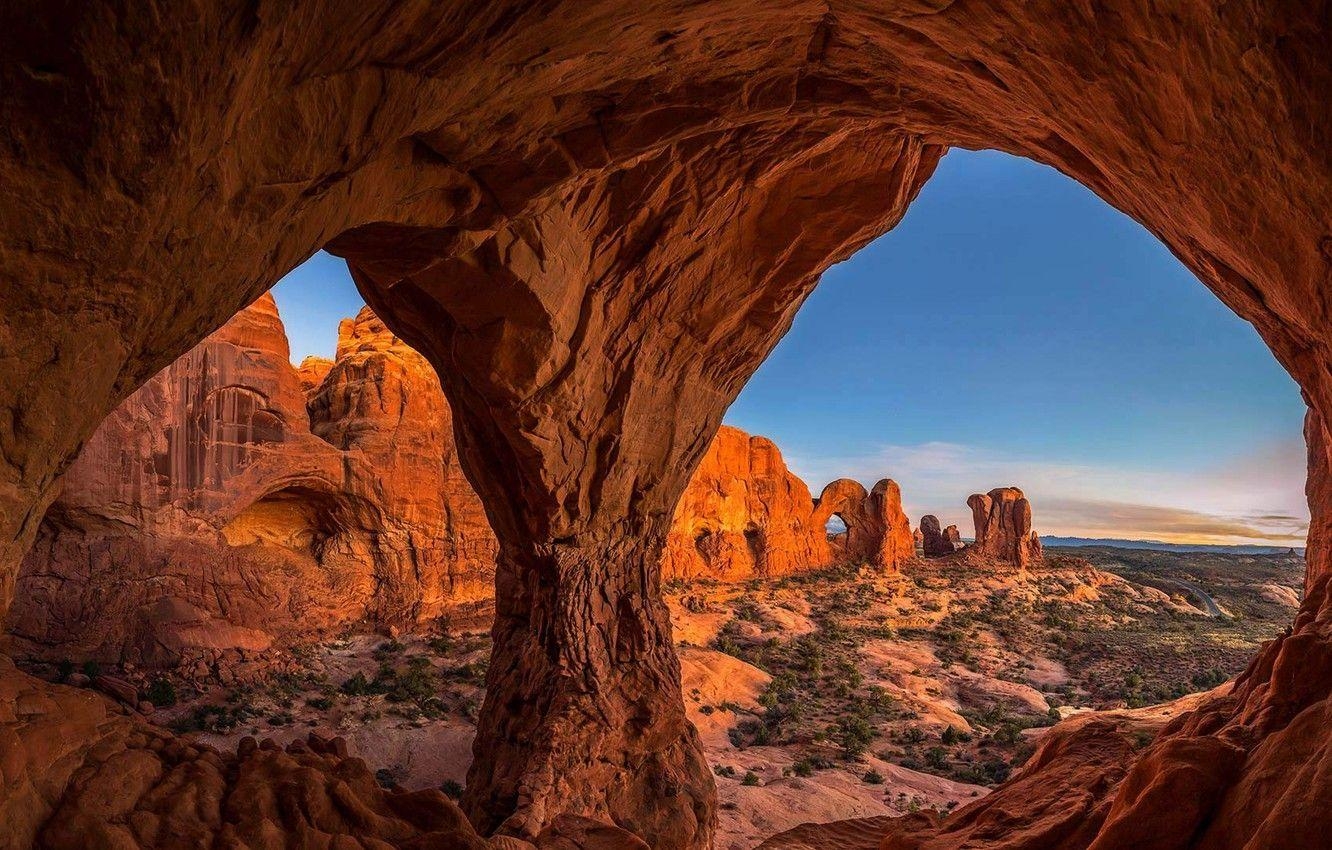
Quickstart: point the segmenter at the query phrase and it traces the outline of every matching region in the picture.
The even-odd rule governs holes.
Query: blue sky
[[[1049,168],[996,152],[949,152],[900,226],[829,272],[801,310],[792,328],[728,412],[726,422],[772,438],[815,493],[831,478],[897,479],[913,521],[929,511],[971,533],[966,495],[1008,484],[1023,487],[1034,502],[1037,529],[1045,533],[1146,538],[1196,542],[1266,542],[1297,544],[1308,516],[1303,499],[1302,402],[1296,387],[1250,327],[1223,305],[1148,232],[1082,187]],[[331,356],[338,321],[362,305],[341,261],[319,253],[275,289],[296,361],[309,352]]]

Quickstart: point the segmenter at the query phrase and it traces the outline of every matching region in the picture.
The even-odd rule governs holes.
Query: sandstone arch
[[[467,804],[478,825],[531,835],[565,809],[612,819],[664,848],[705,846],[711,829],[712,783],[682,711],[656,563],[674,502],[740,386],[786,328],[823,269],[894,225],[947,146],[993,147],[1054,165],[1148,227],[1261,335],[1302,387],[1310,405],[1310,582],[1326,571],[1332,519],[1325,422],[1332,408],[1332,331],[1327,320],[1332,231],[1328,216],[1332,37],[1323,3],[1183,2],[1166,12],[1136,3],[799,2],[776,8],[724,0],[678,9],[657,3],[301,3],[161,9],[115,0],[76,8],[0,9],[0,172],[12,198],[0,212],[0,608],[9,607],[16,569],[72,455],[114,404],[322,245],[348,258],[363,294],[386,322],[442,369],[464,465],[501,540],[495,656]]]

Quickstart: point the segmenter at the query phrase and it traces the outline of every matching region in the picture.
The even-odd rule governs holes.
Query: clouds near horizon
[[[1135,469],[1112,465],[1021,457],[993,449],[936,441],[912,445],[884,445],[861,456],[787,456],[788,465],[817,492],[825,483],[840,477],[854,478],[869,486],[882,477],[894,478],[902,488],[905,507],[914,524],[931,512],[969,537],[973,528],[965,500],[969,494],[1004,486],[1020,486],[1033,503],[1035,529],[1045,535],[1111,537],[1197,543],[1303,545],[1309,519],[1303,491],[1306,458],[1303,440],[1294,439],[1256,447],[1248,453],[1193,470]]]

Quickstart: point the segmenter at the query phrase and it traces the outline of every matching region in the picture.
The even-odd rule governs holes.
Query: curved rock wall
[[[220,653],[259,653],[279,642],[305,640],[362,620],[370,627],[410,627],[458,603],[492,597],[498,543],[479,500],[461,470],[449,410],[433,368],[367,309],[340,324],[335,359],[307,358],[298,369],[290,366],[286,336],[271,295],[265,295],[121,405],[79,455],[25,562],[8,625],[22,651],[44,656],[168,665],[217,661]],[[735,581],[857,562],[896,569],[914,554],[896,485],[885,479],[871,492],[848,478],[830,484],[816,502],[771,441],[724,425],[709,447],[677,508],[663,555],[663,578]],[[835,512],[848,532],[830,537],[825,524]]]
[[[885,479],[869,494],[860,483],[845,478],[829,485],[816,502],[805,483],[788,469],[777,446],[765,437],[751,436],[733,427],[722,425],[685,490],[674,516],[663,559],[663,577],[669,581],[704,577],[736,581],[759,576],[776,576],[848,563],[863,563],[894,570],[914,556],[914,544],[896,484]],[[833,514],[840,516],[848,529],[841,535],[829,535],[826,525]]]

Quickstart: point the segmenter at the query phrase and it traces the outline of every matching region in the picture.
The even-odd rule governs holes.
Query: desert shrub
[[[1230,678],[1224,671],[1214,667],[1213,669],[1196,674],[1192,677],[1191,681],[1197,690],[1208,690],[1218,686]]]
[[[950,725],[941,733],[941,742],[946,745],[954,745],[960,740],[958,731]]]
[[[884,780],[884,776],[872,769],[864,773],[863,780],[866,784],[877,785],[883,784]]]
[[[84,662],[80,671],[91,679],[101,675],[101,668],[99,663],[94,660],[89,660]]]
[[[899,734],[899,739],[902,743],[909,744],[914,744],[923,742],[926,738],[924,731],[917,727],[913,726],[908,726]]]
[[[926,764],[933,768],[940,770],[945,769],[948,763],[948,754],[946,749],[941,746],[934,746],[925,751],[925,760]]]
[[[333,704],[333,698],[326,696],[306,698],[306,704],[310,707],[319,710],[329,710]]]
[[[148,687],[144,690],[141,697],[157,707],[163,707],[175,705],[178,698],[174,682],[165,676],[158,676],[152,680]]]
[[[1010,721],[1000,724],[991,734],[992,739],[1001,744],[1009,745],[1016,744],[1021,738],[1021,734],[1022,728],[1020,724]]]
[[[224,705],[206,704],[193,707],[187,714],[181,716],[171,723],[171,728],[177,732],[203,731],[217,733],[228,732],[245,721],[258,715],[248,704],[243,703],[236,705]]]
[[[759,778],[753,771],[748,771],[742,779],[741,784],[744,786],[748,786],[752,787],[761,785]]]
[[[735,773],[734,767],[727,765],[718,765],[714,767],[714,773],[719,776],[724,777],[734,777]]]
[[[464,786],[456,780],[450,779],[446,779],[440,786],[440,791],[453,800],[460,800],[465,790]]]
[[[815,767],[813,761],[807,757],[803,757],[795,762],[792,767],[792,770],[795,775],[801,777],[808,777],[813,775],[815,771]]]
[[[350,696],[358,696],[367,695],[371,693],[370,683],[364,673],[359,671],[344,682],[340,688],[341,692]]]

